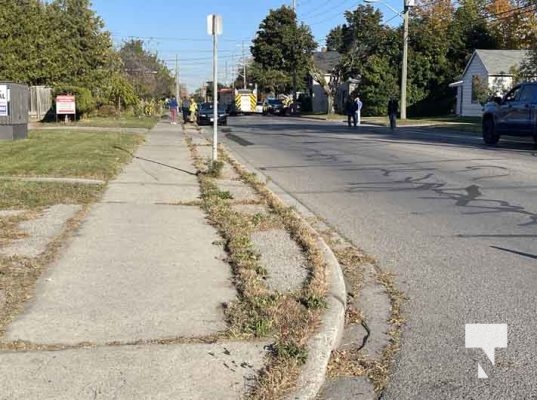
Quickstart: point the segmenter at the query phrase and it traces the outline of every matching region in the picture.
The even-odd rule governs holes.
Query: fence
[[[40,120],[44,118],[46,114],[50,109],[52,105],[52,89],[48,87],[42,86],[30,86],[29,107],[29,118],[34,119]]]

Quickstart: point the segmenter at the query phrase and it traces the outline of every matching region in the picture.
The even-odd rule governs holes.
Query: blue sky
[[[205,81],[212,80],[212,38],[206,31],[206,19],[208,14],[218,14],[222,16],[223,24],[223,34],[218,37],[219,82],[230,82],[241,60],[243,44],[245,56],[249,56],[249,46],[261,22],[268,14],[271,9],[276,9],[283,5],[292,5],[292,0],[166,0],[92,0],[92,8],[104,21],[106,30],[110,31],[115,44],[119,46],[122,42],[133,38],[144,40],[146,49],[152,52],[156,52],[161,60],[165,61],[170,69],[175,73],[175,60],[177,55],[179,70],[179,79],[192,92]],[[295,0],[297,13],[300,20],[311,27],[312,32],[319,45],[323,47],[327,33],[334,27],[344,22],[344,10],[355,9],[358,4],[363,4],[363,0]],[[394,16],[394,12],[380,3],[376,4],[388,20]],[[383,0],[397,10],[402,7],[392,0]],[[396,20],[390,23],[400,23]]]

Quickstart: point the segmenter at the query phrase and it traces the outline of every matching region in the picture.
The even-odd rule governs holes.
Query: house
[[[460,80],[448,85],[457,89],[457,103],[455,113],[460,116],[481,116],[483,108],[478,99],[478,92],[483,86],[492,92],[499,95],[509,89],[513,83],[513,70],[519,67],[521,63],[529,53],[524,50],[488,50],[476,49],[467,64]]]
[[[313,53],[313,63],[322,74],[327,82],[330,82],[332,72],[339,62],[341,57],[339,53],[335,51],[322,51]],[[328,111],[328,98],[322,86],[312,77],[310,81],[310,87],[309,89],[312,100],[312,112],[325,113]]]

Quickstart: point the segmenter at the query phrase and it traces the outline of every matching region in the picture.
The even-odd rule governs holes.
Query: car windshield
[[[283,104],[281,100],[275,99],[269,99],[268,102],[268,104],[273,105],[281,105]]]
[[[213,108],[213,103],[202,103],[199,111],[202,113],[212,112]],[[224,105],[218,105],[218,109],[219,113],[225,113],[226,111],[226,106]]]

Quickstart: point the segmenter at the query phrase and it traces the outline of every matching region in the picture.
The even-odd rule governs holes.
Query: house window
[[[472,93],[471,100],[473,104],[481,103],[485,102],[489,94],[488,91],[488,86],[485,80],[481,78],[481,77],[477,75],[472,75]]]

